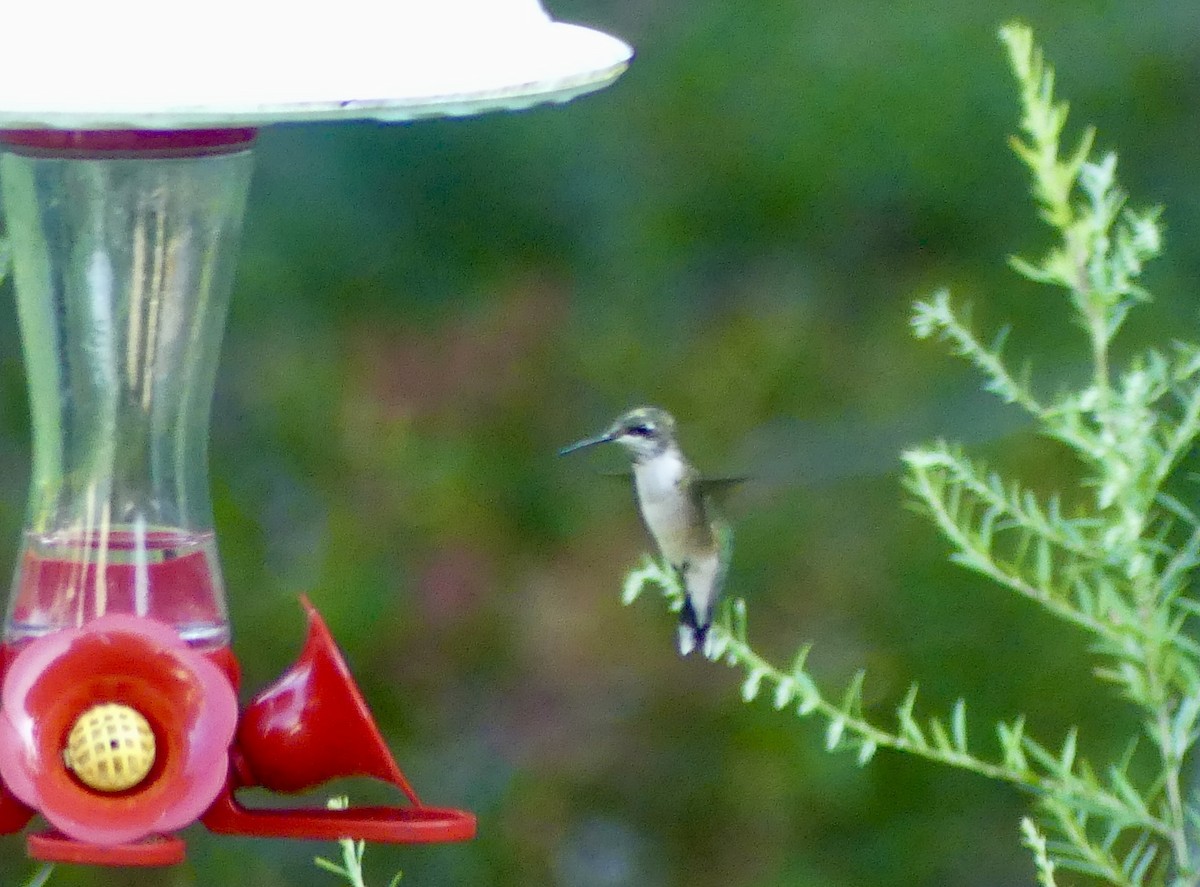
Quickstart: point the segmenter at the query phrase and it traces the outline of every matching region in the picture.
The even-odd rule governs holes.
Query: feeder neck
[[[257,134],[256,128],[231,128],[195,130],[52,130],[48,129],[0,130],[0,147],[15,152],[65,156],[199,156],[245,150],[251,147]]]

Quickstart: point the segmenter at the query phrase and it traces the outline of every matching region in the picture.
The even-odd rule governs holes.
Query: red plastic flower
[[[93,844],[115,845],[182,828],[197,819],[213,802],[226,780],[229,748],[236,727],[237,703],[231,682],[217,666],[187,646],[169,626],[147,618],[106,615],[80,629],[61,631],[38,639],[20,652],[7,669],[0,698],[0,777],[13,794],[42,813],[49,822],[70,838]],[[127,705],[144,717],[154,735],[155,757],[148,774],[135,786],[122,791],[100,791],[87,787],[63,759],[67,738],[80,715],[100,702]]]

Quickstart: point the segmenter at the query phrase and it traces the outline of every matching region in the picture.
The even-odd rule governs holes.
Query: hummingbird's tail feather
[[[711,625],[711,616],[707,619],[702,621],[698,616],[690,599],[685,598],[680,614],[680,620],[678,628],[678,647],[681,656],[686,657],[694,650],[698,648],[706,655],[708,647],[708,636]]]
[[[678,627],[677,638],[679,653],[681,657],[687,657],[696,647],[696,642],[694,630],[692,628],[681,623]]]

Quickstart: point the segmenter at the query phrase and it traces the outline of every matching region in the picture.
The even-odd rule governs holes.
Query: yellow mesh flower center
[[[100,792],[119,792],[133,788],[144,780],[154,764],[156,751],[155,737],[145,717],[131,706],[114,703],[102,703],[89,708],[79,716],[68,735],[67,746],[63,752],[64,762],[86,786]]]

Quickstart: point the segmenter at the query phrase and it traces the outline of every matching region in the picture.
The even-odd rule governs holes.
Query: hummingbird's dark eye
[[[648,437],[652,435],[653,431],[651,427],[645,424],[639,424],[630,427],[627,432],[629,434],[641,437]]]

